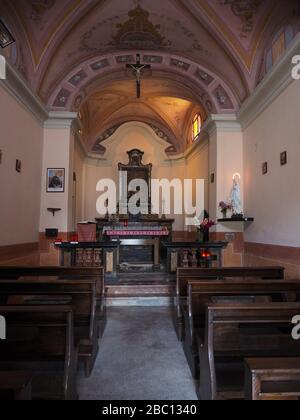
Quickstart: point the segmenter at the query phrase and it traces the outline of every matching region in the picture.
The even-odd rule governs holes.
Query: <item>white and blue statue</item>
[[[241,195],[241,190],[240,181],[241,177],[238,173],[233,176],[233,185],[232,190],[230,196],[230,202],[232,206],[233,216],[235,217],[239,216],[243,216],[242,202]]]

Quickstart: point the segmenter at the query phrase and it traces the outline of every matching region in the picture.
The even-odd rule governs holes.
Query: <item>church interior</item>
[[[0,0],[0,400],[194,401],[209,400],[300,400],[300,231],[299,216],[300,142],[300,0]]]

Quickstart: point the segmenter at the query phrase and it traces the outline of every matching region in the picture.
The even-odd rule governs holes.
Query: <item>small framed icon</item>
[[[262,171],[263,175],[266,175],[268,172],[268,162],[264,162],[262,166]]]
[[[22,171],[22,164],[21,160],[18,160],[17,158],[16,163],[16,171],[19,173],[23,172]]]
[[[283,166],[287,164],[287,152],[285,151],[281,153],[280,156],[280,160],[281,166]]]

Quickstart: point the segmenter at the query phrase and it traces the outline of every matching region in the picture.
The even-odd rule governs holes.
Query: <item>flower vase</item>
[[[198,239],[200,243],[204,243],[209,242],[209,230],[204,230],[200,229],[198,232]]]
[[[201,243],[205,242],[204,241],[204,233],[200,228],[198,231],[198,241]]]
[[[222,213],[223,219],[226,219],[227,217],[227,210],[223,210]]]

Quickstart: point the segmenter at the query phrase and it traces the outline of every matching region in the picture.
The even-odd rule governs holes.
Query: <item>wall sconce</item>
[[[0,46],[4,49],[16,41],[6,26],[0,18]]]

